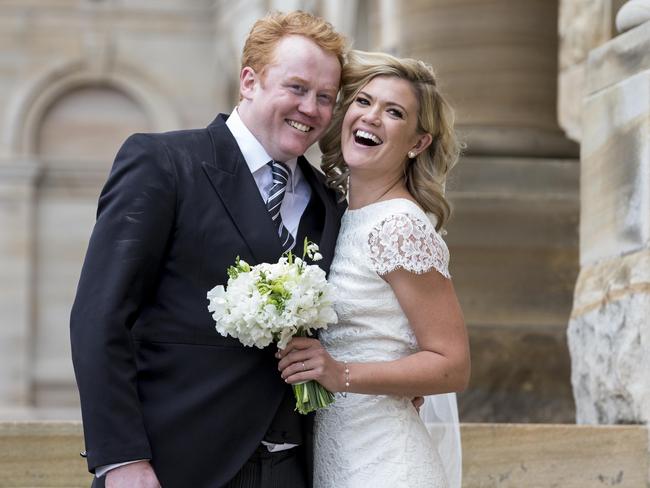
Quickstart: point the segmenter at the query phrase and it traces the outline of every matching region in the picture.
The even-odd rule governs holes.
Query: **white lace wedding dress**
[[[434,269],[448,278],[448,249],[429,218],[415,203],[405,199],[394,199],[372,204],[356,210],[347,210],[343,217],[329,278],[336,290],[335,306],[340,322],[319,334],[321,342],[334,358],[351,362],[370,362],[395,360],[418,351],[416,338],[391,288],[380,276],[400,267],[415,273],[422,273]],[[411,402],[411,398],[382,395],[365,395],[348,393],[346,397],[338,396],[334,404],[316,413],[314,455],[314,488],[448,488],[447,476],[435,442]]]

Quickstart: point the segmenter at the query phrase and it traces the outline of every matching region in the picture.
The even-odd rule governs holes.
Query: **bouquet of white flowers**
[[[227,270],[229,278],[226,287],[219,285],[208,292],[207,297],[209,301],[208,309],[216,322],[217,333],[238,339],[243,345],[263,348],[275,341],[282,350],[293,336],[311,335],[313,331],[337,322],[337,317],[332,307],[332,290],[323,270],[316,265],[306,263],[305,258],[315,261],[322,259],[317,245],[305,239],[302,259],[288,251],[275,264],[263,263],[253,266],[238,258]],[[296,402],[296,410],[305,414],[330,404],[335,400],[333,395],[314,380],[293,386]]]

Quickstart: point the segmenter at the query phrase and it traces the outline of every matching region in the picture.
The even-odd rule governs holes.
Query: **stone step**
[[[590,488],[615,486],[619,488],[646,488],[650,486],[649,479],[648,431],[646,426],[637,425],[593,426],[566,424],[462,424],[464,488]]]
[[[614,486],[618,488],[648,488],[649,457],[648,452],[648,429],[644,426],[580,426],[568,424],[462,424],[462,433],[464,456],[464,488],[590,488]],[[82,428],[80,422],[0,422],[0,487],[29,487],[33,488],[66,487],[88,487],[91,481],[84,461],[78,454],[83,448]]]

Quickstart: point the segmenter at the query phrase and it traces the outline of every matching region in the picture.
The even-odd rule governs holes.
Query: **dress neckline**
[[[383,205],[394,202],[403,201],[407,202],[421,211],[424,212],[424,210],[415,202],[409,199],[402,197],[396,197],[398,198],[393,198],[385,200],[374,202],[355,209],[347,208],[346,211],[348,213],[358,213],[364,210],[369,208]]]

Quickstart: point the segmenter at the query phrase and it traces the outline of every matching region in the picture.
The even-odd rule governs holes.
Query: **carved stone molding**
[[[650,20],[650,0],[630,0],[622,6],[616,16],[616,25],[618,32],[624,32],[642,24]]]

